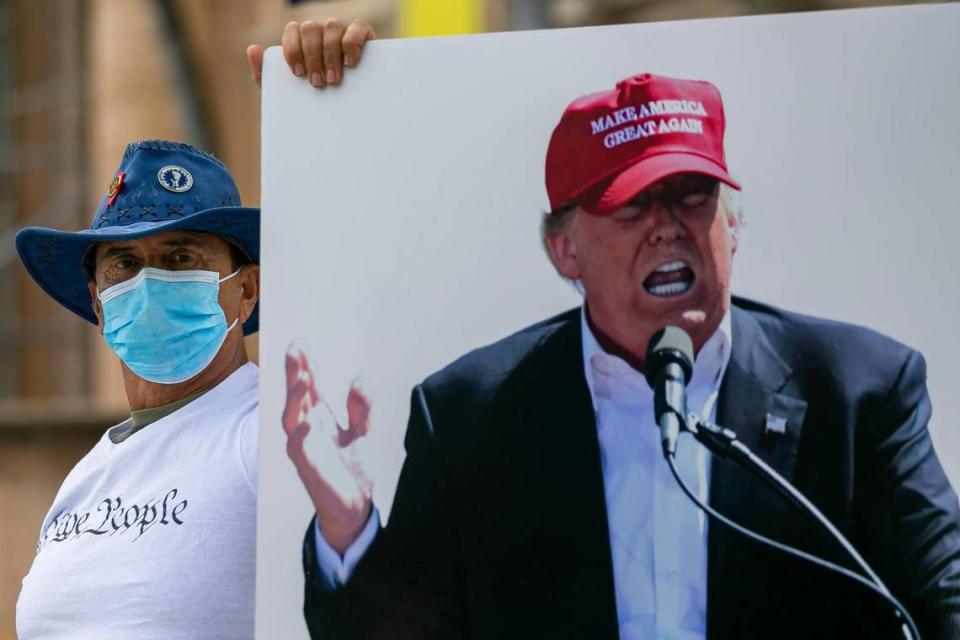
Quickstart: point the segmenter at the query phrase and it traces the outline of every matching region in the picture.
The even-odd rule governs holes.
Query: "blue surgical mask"
[[[236,275],[240,269],[221,280],[217,272],[201,270],[172,271],[145,267],[134,277],[98,293],[104,316],[103,336],[107,344],[136,375],[153,383],[174,384],[191,379],[207,367],[219,351],[228,334],[238,323],[239,317],[228,327],[218,300],[219,284]]]

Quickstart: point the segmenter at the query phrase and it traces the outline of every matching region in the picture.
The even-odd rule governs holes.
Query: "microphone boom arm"
[[[919,640],[920,636],[914,622],[904,607],[892,594],[879,577],[846,538],[813,503],[789,482],[757,456],[744,444],[739,440],[733,431],[701,419],[695,413],[688,413],[685,422],[684,429],[717,456],[732,460],[761,480],[820,526],[839,544],[855,563],[877,587],[876,591],[890,603],[903,624],[904,638]]]

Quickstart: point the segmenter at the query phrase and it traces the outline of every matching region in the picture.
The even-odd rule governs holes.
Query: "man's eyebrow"
[[[98,257],[102,259],[122,254],[131,251],[132,247],[131,245],[115,245],[103,250],[103,253]]]
[[[208,246],[208,243],[203,241],[203,239],[199,236],[194,236],[191,235],[163,241],[163,245],[167,247],[189,247],[204,248]]]
[[[201,235],[190,233],[181,237],[163,241],[163,246],[173,248],[183,247],[202,248],[208,247],[209,243],[205,241]],[[133,245],[128,244],[112,245],[103,251],[99,258],[103,259],[127,253],[133,250]]]

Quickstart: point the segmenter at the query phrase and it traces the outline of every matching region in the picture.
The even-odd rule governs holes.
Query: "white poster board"
[[[349,382],[362,373],[374,399],[372,432],[366,445],[377,505],[386,518],[403,456],[402,444],[412,385],[467,351],[577,304],[580,297],[554,273],[539,245],[538,222],[547,202],[543,181],[544,155],[551,130],[569,101],[641,72],[712,81],[723,93],[728,125],[726,144],[728,164],[743,184],[748,225],[734,263],[734,292],[785,308],[871,326],[924,352],[935,411],[930,432],[955,487],[960,479],[960,402],[958,383],[960,300],[958,293],[960,220],[955,184],[960,165],[960,38],[960,5],[925,6],[426,39],[379,41],[368,44],[361,67],[348,73],[342,88],[317,91],[289,73],[276,47],[266,53],[263,98],[263,298],[261,324],[261,414],[258,534],[257,638],[303,638],[301,543],[313,507],[286,455],[280,419],[284,398],[283,354],[293,339],[306,345],[318,367],[318,384],[341,417]]]

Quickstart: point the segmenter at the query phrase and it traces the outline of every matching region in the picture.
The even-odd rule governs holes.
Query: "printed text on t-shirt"
[[[124,504],[122,497],[106,498],[99,502],[94,511],[78,512],[63,511],[56,515],[43,532],[37,546],[38,554],[48,542],[63,542],[89,535],[94,536],[123,534],[131,530],[137,532],[131,541],[136,541],[148,530],[158,525],[181,525],[185,523],[181,517],[188,504],[187,499],[177,500],[178,490],[174,487],[162,498],[145,501],[141,504]]]

